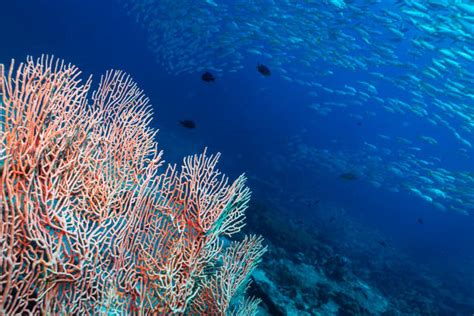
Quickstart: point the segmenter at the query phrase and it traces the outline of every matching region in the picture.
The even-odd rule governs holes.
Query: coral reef
[[[388,243],[384,245],[379,244],[382,236],[357,220],[342,209],[321,203],[301,220],[295,219],[290,220],[281,208],[285,204],[281,201],[263,201],[255,199],[251,202],[246,233],[260,233],[264,236],[269,249],[266,258],[252,276],[253,281],[249,289],[249,294],[259,297],[262,301],[258,315],[435,315],[461,315],[460,311],[468,311],[473,302],[467,289],[461,286],[457,287],[443,288],[442,282],[433,270],[426,266],[412,261],[401,251]],[[293,210],[297,209],[293,200]]]

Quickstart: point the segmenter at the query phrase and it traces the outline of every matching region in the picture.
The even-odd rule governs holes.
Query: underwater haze
[[[183,156],[203,151],[223,153],[219,168],[233,179],[245,171],[252,194],[252,201],[248,210],[246,231],[263,235],[268,251],[253,276],[249,292],[262,300],[258,315],[473,315],[474,306],[474,3],[468,0],[305,0],[99,0],[23,0],[3,1],[0,12],[2,35],[1,63],[49,54],[77,65],[85,74],[97,78],[108,69],[121,69],[131,75],[154,105],[152,126],[159,129],[157,139],[167,162],[180,163]]]

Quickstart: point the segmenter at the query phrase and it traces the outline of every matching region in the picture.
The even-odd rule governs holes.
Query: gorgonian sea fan
[[[108,71],[101,79],[98,89],[88,97],[92,79],[82,81],[77,67],[52,57],[44,56],[36,60],[30,57],[15,68],[14,61],[8,69],[0,64],[0,250],[0,315],[32,313],[61,314],[106,314],[113,312],[131,314],[169,314],[194,313],[247,315],[255,312],[259,300],[250,298],[233,303],[234,294],[248,285],[248,277],[266,250],[260,237],[251,235],[224,248],[222,236],[231,237],[243,227],[250,194],[242,175],[232,183],[215,168],[220,155],[197,155],[185,158],[180,169],[172,164],[160,173],[161,155],[155,140],[156,131],[149,126],[152,115],[149,101],[131,78],[121,71]]]

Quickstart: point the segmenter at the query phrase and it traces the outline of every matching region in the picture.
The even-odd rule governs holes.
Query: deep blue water
[[[342,181],[338,174],[319,169],[313,164],[302,162],[277,168],[271,159],[278,156],[289,160],[293,153],[290,144],[294,135],[300,135],[301,141],[314,147],[351,150],[356,152],[365,142],[373,144],[381,143],[378,134],[395,134],[399,136],[430,135],[438,139],[439,145],[435,147],[420,145],[427,156],[432,154],[442,157],[442,167],[452,170],[473,170],[472,154],[469,158],[460,155],[454,137],[444,130],[436,129],[419,119],[380,112],[375,117],[363,119],[360,125],[342,109],[338,109],[328,116],[318,116],[305,106],[315,100],[307,96],[308,88],[285,81],[276,74],[268,78],[260,77],[255,68],[258,61],[272,67],[272,60],[248,56],[243,62],[244,68],[239,72],[218,76],[214,84],[205,84],[197,74],[169,74],[157,64],[148,47],[146,33],[121,8],[115,1],[66,1],[27,0],[23,1],[3,1],[0,12],[0,26],[2,30],[2,48],[0,52],[0,62],[8,64],[11,57],[21,62],[28,55],[53,54],[79,66],[85,76],[92,74],[96,80],[108,69],[122,69],[129,73],[145,91],[154,106],[155,118],[152,124],[159,129],[158,140],[164,152],[166,161],[177,162],[185,155],[197,153],[207,146],[210,152],[222,152],[221,169],[232,178],[243,172],[249,176],[255,199],[273,196],[281,202],[282,216],[293,218],[311,218],[313,210],[295,206],[290,200],[295,197],[314,199],[346,209],[348,214],[380,234],[394,249],[408,255],[413,261],[432,267],[441,279],[447,270],[465,280],[462,286],[474,291],[474,239],[474,221],[472,217],[437,210],[430,204],[406,192],[393,193],[383,188],[375,188],[363,179],[356,181]],[[193,119],[198,127],[194,130],[183,129],[177,122],[183,119]],[[345,81],[337,76],[326,85],[336,88]],[[277,184],[277,188],[265,185],[264,181]],[[417,218],[423,218],[424,224],[417,224]]]

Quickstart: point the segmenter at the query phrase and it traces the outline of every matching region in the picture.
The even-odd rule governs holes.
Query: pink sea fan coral
[[[185,159],[180,170],[175,166],[169,166],[160,174],[161,154],[155,141],[156,131],[148,126],[152,115],[148,100],[130,77],[120,71],[109,71],[101,79],[98,89],[88,98],[91,80],[81,81],[79,70],[74,66],[44,55],[36,61],[31,58],[15,67],[13,61],[8,70],[0,66],[0,289],[0,315],[31,313],[70,314],[106,314],[111,311],[124,314],[162,314],[199,312],[225,315],[231,308],[231,299],[240,287],[245,289],[250,274],[265,252],[261,237],[250,236],[225,248],[221,237],[231,237],[242,228],[250,194],[243,175],[232,183],[216,169],[219,156],[196,155]],[[246,299],[235,306],[243,314],[253,314],[258,304],[258,299]]]

